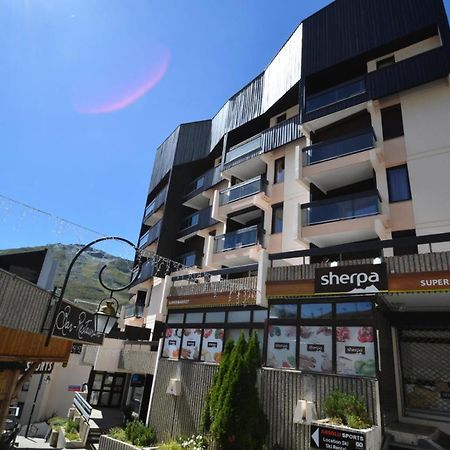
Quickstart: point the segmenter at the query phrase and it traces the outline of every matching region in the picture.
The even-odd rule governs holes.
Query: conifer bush
[[[221,450],[233,450],[237,449],[256,450],[261,450],[264,443],[267,426],[267,421],[259,403],[259,398],[256,384],[257,380],[257,371],[260,365],[260,349],[256,332],[252,335],[247,344],[243,332],[235,344],[231,340],[226,343],[220,366],[214,378],[212,387],[206,398],[202,419],[203,430],[211,435]]]

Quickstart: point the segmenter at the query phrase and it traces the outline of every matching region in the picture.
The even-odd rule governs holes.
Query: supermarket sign
[[[317,268],[315,271],[315,293],[342,293],[359,294],[374,293],[387,290],[388,288],[386,263],[385,264],[345,266],[337,267]]]

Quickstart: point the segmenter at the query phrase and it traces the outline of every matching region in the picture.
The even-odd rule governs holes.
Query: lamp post
[[[95,330],[98,335],[104,335],[109,333],[117,321],[117,314],[119,305],[117,301],[113,296],[114,292],[123,291],[131,286],[140,273],[141,265],[139,260],[136,275],[127,285],[116,288],[112,288],[105,283],[102,278],[103,273],[108,265],[104,265],[99,272],[98,279],[103,288],[110,292],[110,296],[101,301],[94,316],[94,324]],[[46,345],[48,345],[54,329],[56,321],[64,296],[73,266],[83,252],[89,248],[100,242],[113,240],[123,242],[131,246],[137,253],[140,250],[130,241],[124,238],[115,236],[107,236],[95,240],[82,247],[76,254],[71,261],[67,270],[61,290],[52,320],[46,342]]]

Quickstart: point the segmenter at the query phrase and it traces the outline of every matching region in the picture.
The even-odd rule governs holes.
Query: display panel
[[[182,332],[182,328],[167,328],[166,330],[163,351],[162,356],[168,358],[174,359],[178,359],[180,354],[180,347]]]
[[[337,364],[337,374],[354,375],[372,377],[376,377],[375,349],[374,348],[374,331],[373,327],[342,327],[336,327],[336,342]]]
[[[181,359],[197,360],[199,358],[200,346],[201,342],[202,330],[200,329],[186,328],[183,331],[183,335],[181,351]]]
[[[267,365],[271,367],[280,368],[296,368],[296,326],[287,326],[269,325],[268,330],[267,357]]]
[[[213,329],[207,328],[203,330],[203,338],[201,356],[201,360],[207,362],[211,362],[219,364],[221,360],[223,345],[224,333],[224,329]]]
[[[319,372],[331,372],[333,368],[333,362],[332,354],[333,350],[332,339],[333,329],[329,326],[300,326],[300,343],[299,366],[300,370]]]

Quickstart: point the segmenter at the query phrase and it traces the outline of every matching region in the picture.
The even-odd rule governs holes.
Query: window
[[[277,304],[270,307],[270,319],[297,319],[297,304]]]
[[[276,124],[278,124],[286,120],[287,116],[286,113],[284,113],[276,117]]]
[[[389,194],[389,200],[391,203],[395,202],[406,201],[411,199],[411,193],[408,172],[406,164],[401,166],[394,167],[387,169],[388,186]]]
[[[272,207],[273,210],[272,215],[272,234],[279,233],[281,233],[283,229],[283,204],[275,206]]]
[[[376,63],[377,70],[387,67],[391,65],[395,64],[395,56],[394,55],[378,60]]]
[[[400,104],[387,108],[381,110],[382,121],[383,135],[383,139],[387,140],[399,137],[404,135],[403,122],[402,117],[402,113]]]
[[[276,160],[275,161],[274,185],[275,184],[284,182],[285,168],[285,158],[283,157]]]
[[[283,368],[296,368],[296,326],[269,325],[268,329],[267,362],[268,367]]]

